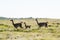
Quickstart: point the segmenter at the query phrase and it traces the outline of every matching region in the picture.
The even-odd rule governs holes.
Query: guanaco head
[[[48,23],[47,21],[46,23]]]
[[[23,23],[26,24],[26,22]]]
[[[13,19],[9,20],[12,21],[13,21]]]
[[[37,17],[35,20],[37,21]]]
[[[22,23],[24,22],[19,22]]]

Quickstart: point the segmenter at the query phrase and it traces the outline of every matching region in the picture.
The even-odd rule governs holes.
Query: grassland
[[[22,21],[27,23],[27,25],[31,25],[31,28],[29,29],[25,29],[24,23],[22,26],[23,26],[23,29],[20,28],[16,29],[14,28],[11,21],[9,20],[0,20],[0,40],[60,40],[60,19],[51,19],[41,18],[37,20],[40,22],[44,22],[48,21],[48,28],[45,28],[43,25],[43,27],[38,29],[38,26],[35,20],[36,19],[26,19],[14,20],[14,23],[17,23]],[[59,23],[59,24],[58,25],[58,23]]]

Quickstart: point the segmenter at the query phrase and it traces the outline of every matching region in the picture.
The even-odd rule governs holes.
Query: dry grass
[[[20,20],[14,20],[15,23],[21,22],[21,21],[25,22],[29,25],[31,25],[31,28],[30,29],[26,29],[22,28],[24,29],[18,28],[17,30],[13,27],[12,23],[8,20],[0,20],[0,24],[4,24],[2,25],[0,25],[0,40],[60,40],[60,24],[56,24],[60,22],[60,20],[55,19],[57,20],[53,19],[39,19],[38,18],[39,22],[45,21],[43,22],[48,21],[48,28],[43,27],[39,29],[38,30],[38,26],[35,20],[36,19],[22,19]],[[24,28],[24,23],[23,26]]]

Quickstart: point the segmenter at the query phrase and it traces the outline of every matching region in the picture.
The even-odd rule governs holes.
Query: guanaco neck
[[[37,24],[38,24],[38,20],[36,19]]]
[[[12,19],[12,23],[14,26],[14,21]]]
[[[24,23],[25,25],[26,27],[26,23]]]

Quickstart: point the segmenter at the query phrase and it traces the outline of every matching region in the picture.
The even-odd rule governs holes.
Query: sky
[[[60,0],[0,0],[0,16],[2,17],[15,18],[19,18],[23,17],[23,18],[27,17],[40,18],[60,18]]]

